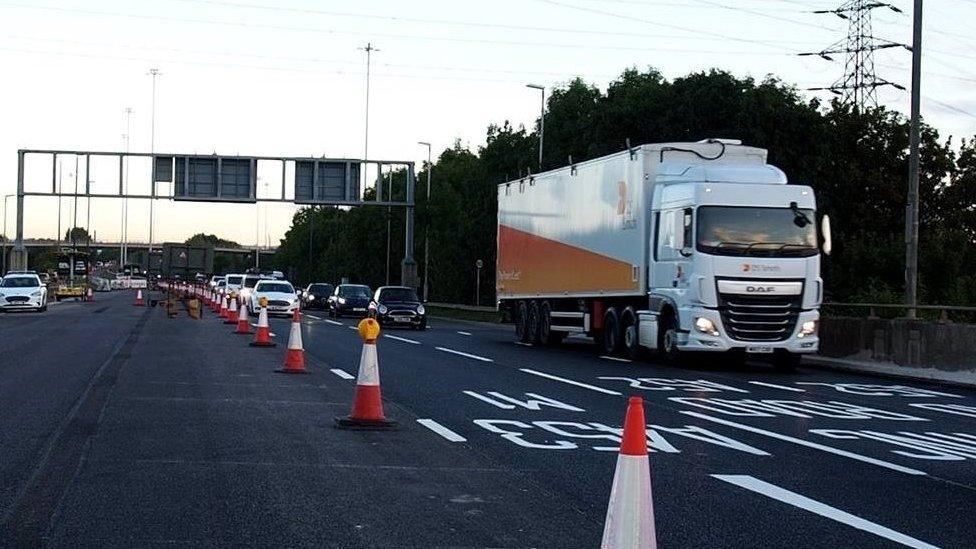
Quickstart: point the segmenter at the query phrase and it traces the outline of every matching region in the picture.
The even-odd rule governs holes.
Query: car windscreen
[[[414,290],[410,288],[388,288],[381,291],[379,297],[380,301],[391,302],[418,302],[419,298]]]
[[[38,278],[29,276],[13,277],[7,276],[0,283],[0,287],[11,288],[25,288],[38,287],[39,285]]]
[[[256,277],[246,277],[243,282],[243,286],[247,288],[254,288],[257,283],[263,279]]]
[[[294,293],[294,290],[290,283],[276,282],[272,282],[270,283],[263,283],[256,287],[256,292],[275,293]]]
[[[313,284],[309,286],[308,291],[314,294],[331,294],[334,290],[333,286],[329,284]]]
[[[230,285],[240,285],[242,282],[242,278],[244,277],[238,276],[228,276],[226,280],[227,284]]]
[[[348,298],[371,298],[371,290],[366,286],[340,286],[339,291],[340,296]]]
[[[704,206],[698,208],[697,221],[697,245],[699,251],[719,255],[777,257],[809,256],[818,254],[816,229],[813,220],[815,215],[813,209],[757,207]]]

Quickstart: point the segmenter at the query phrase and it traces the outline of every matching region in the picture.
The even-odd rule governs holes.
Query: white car
[[[210,288],[216,288],[218,284],[220,281],[225,279],[225,277],[223,276],[213,275],[209,283]]]
[[[273,278],[265,275],[246,274],[244,276],[242,284],[239,290],[240,295],[243,300],[248,301],[250,300],[251,293],[258,282],[262,280],[274,280]]]
[[[8,273],[0,283],[0,310],[5,311],[20,309],[31,309],[42,312],[47,310],[48,298],[46,286],[42,284],[39,275],[31,273]]]
[[[245,275],[243,274],[228,274],[225,278],[225,288],[228,294],[236,295],[242,287]]]
[[[267,314],[274,314],[291,315],[300,305],[299,299],[293,286],[288,281],[270,280],[260,280],[251,291],[248,305],[249,311],[257,311],[262,298],[267,298]]]

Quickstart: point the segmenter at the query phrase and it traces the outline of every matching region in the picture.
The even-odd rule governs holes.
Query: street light
[[[418,142],[418,144],[427,147],[427,167],[426,198],[427,218],[425,224],[424,261],[423,296],[424,303],[428,301],[428,293],[429,289],[428,280],[429,252],[429,236],[430,214],[430,201],[431,179],[432,164],[431,163],[431,144],[428,142]]]
[[[7,200],[9,197],[16,196],[16,194],[9,194],[4,196],[3,230],[3,234],[2,269],[3,274],[6,274],[7,270],[7,249],[8,239],[6,234],[7,228]]]
[[[541,92],[540,115],[539,149],[539,170],[541,171],[542,167],[543,157],[544,127],[545,103],[545,87],[537,84],[531,84],[526,84],[526,88],[536,89]]]

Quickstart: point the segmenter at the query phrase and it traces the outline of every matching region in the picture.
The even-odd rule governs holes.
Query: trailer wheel
[[[604,315],[601,342],[602,351],[607,355],[614,356],[620,349],[620,343],[622,338],[621,333],[620,320],[616,308],[611,307],[606,310]]]
[[[528,312],[526,326],[527,337],[529,343],[537,344],[540,342],[541,326],[541,315],[539,303],[538,301],[532,301],[528,306]]]
[[[550,346],[557,345],[562,341],[565,334],[564,332],[555,332],[551,331],[551,304],[547,301],[543,301],[541,306],[540,321],[540,341],[545,345]]]
[[[524,343],[528,341],[527,320],[528,313],[526,303],[520,300],[516,306],[515,319],[516,340]]]

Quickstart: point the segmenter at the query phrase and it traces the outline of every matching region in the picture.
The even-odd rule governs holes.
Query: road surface
[[[784,375],[758,363],[732,368],[705,357],[682,369],[600,356],[586,340],[572,339],[556,349],[516,345],[510,327],[432,318],[427,332],[386,329],[377,344],[386,414],[401,423],[396,432],[351,432],[334,429],[333,418],[349,412],[362,345],[351,318],[334,321],[313,310],[304,316],[302,331],[310,375],[280,375],[290,320],[271,320],[278,347],[258,350],[210,314],[201,320],[166,318],[162,309],[133,307],[131,293],[98,294],[96,303],[61,303],[45,314],[0,315],[0,545],[70,547],[314,546],[319,547],[599,547],[627,396],[645,397],[657,536],[661,547],[971,547],[976,531],[976,391],[806,369]]]

